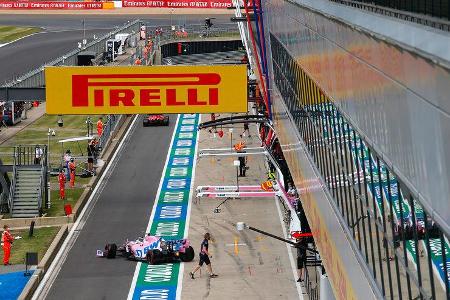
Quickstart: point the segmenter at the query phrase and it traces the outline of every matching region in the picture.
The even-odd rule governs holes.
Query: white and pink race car
[[[123,245],[119,247],[115,244],[107,244],[103,250],[97,250],[97,257],[115,258],[118,254],[119,255],[131,260],[142,261],[147,262],[151,264],[155,264],[173,262],[177,261],[188,262],[192,261],[195,255],[194,251],[188,239],[172,240],[165,240],[161,237],[148,235],[133,241],[126,241]]]

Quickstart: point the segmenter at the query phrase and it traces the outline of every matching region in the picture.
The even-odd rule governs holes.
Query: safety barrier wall
[[[167,8],[226,8],[232,6],[231,0],[210,0],[204,1],[182,0],[156,0],[144,1],[122,0],[122,7],[144,7]]]
[[[123,1],[105,2],[89,2],[49,1],[0,1],[0,9],[37,10],[92,10],[111,9],[123,7],[134,7],[157,8],[202,8],[225,9],[232,6],[231,0],[209,0],[205,1],[183,0],[153,0],[147,1],[121,0]]]
[[[111,2],[74,2],[52,1],[0,1],[0,9],[26,9],[49,10],[82,10],[101,9],[114,8],[114,4]]]

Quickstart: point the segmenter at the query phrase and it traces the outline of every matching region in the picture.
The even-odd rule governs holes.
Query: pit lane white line
[[[286,243],[287,250],[294,277],[294,281],[298,277],[297,273],[296,263],[294,260],[292,252],[292,248],[290,244]],[[283,217],[278,199],[275,196],[275,201],[277,208],[279,217],[283,232],[284,239],[288,239],[287,232],[283,219]],[[297,290],[299,297],[299,299],[303,300],[303,294],[301,285],[299,282],[295,282]]]
[[[100,188],[103,189],[105,185],[103,183],[107,175],[109,177],[117,164],[118,159],[117,158],[118,154],[122,152],[122,149],[131,132],[135,129],[135,124],[139,116],[140,115],[136,115],[130,126],[121,141],[117,149],[98,182],[91,194],[79,217],[72,227],[61,247],[47,271],[42,281],[40,282],[38,287],[33,295],[32,300],[45,299],[64,262],[67,257],[68,253],[75,242],[80,230],[82,229],[85,223],[85,213],[88,218],[101,192]]]

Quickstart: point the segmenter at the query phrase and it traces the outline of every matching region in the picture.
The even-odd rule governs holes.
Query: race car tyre
[[[107,244],[105,248],[106,252],[107,252],[107,256],[105,256],[109,259],[112,259],[116,257],[117,249],[117,245],[115,244]]]
[[[152,265],[158,264],[161,261],[162,255],[161,251],[157,249],[153,249],[153,250],[147,252],[146,259],[147,257],[147,262]]]
[[[189,262],[193,260],[195,255],[194,250],[191,245],[187,248],[186,248],[184,253],[180,253],[180,260],[183,262]]]

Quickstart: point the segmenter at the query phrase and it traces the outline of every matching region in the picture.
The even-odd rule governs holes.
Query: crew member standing
[[[74,188],[75,180],[76,169],[76,165],[74,159],[75,158],[71,158],[69,165],[70,175],[70,187],[73,188]]]
[[[4,231],[2,234],[3,251],[4,253],[3,263],[6,267],[6,265],[10,265],[9,261],[10,257],[11,250],[11,246],[14,240],[14,238],[9,231],[9,227],[8,225],[4,225]]]
[[[65,199],[65,189],[66,177],[64,173],[62,167],[58,176],[59,187],[60,199],[63,200]]]
[[[247,166],[247,157],[245,156],[240,156],[238,157],[239,163],[239,177],[245,177],[246,175],[246,171],[248,167]],[[245,153],[245,151],[244,151],[240,151],[238,152]]]
[[[68,149],[64,155],[64,158],[66,170],[66,180],[69,180],[70,178],[70,172],[69,165],[71,158],[71,151],[69,150]]]
[[[201,249],[199,255],[200,259],[199,261],[199,265],[196,266],[193,271],[189,273],[192,279],[195,279],[194,275],[196,271],[198,271],[203,264],[204,263],[206,264],[211,278],[219,277],[218,276],[218,275],[213,273],[211,264],[210,260],[211,256],[208,251],[209,245],[209,241],[211,237],[209,233],[205,233],[203,242],[201,244]]]
[[[43,151],[41,147],[40,146],[36,146],[35,151],[35,158],[34,163],[36,164],[40,164],[43,153]]]
[[[94,157],[95,147],[95,141],[93,138],[88,144],[87,148],[88,160],[88,170],[90,173],[90,175],[93,175],[94,171],[93,170]]]
[[[103,125],[102,117],[99,117],[99,121],[98,119],[96,126],[97,124],[97,134],[99,138],[100,138],[103,132],[103,128],[104,124]]]
[[[308,240],[304,237],[299,238],[301,239],[297,239],[297,247],[296,245],[297,251],[297,258],[298,278],[297,282],[301,282],[304,281],[304,269],[306,266],[307,256],[306,252],[308,244],[307,241]]]

